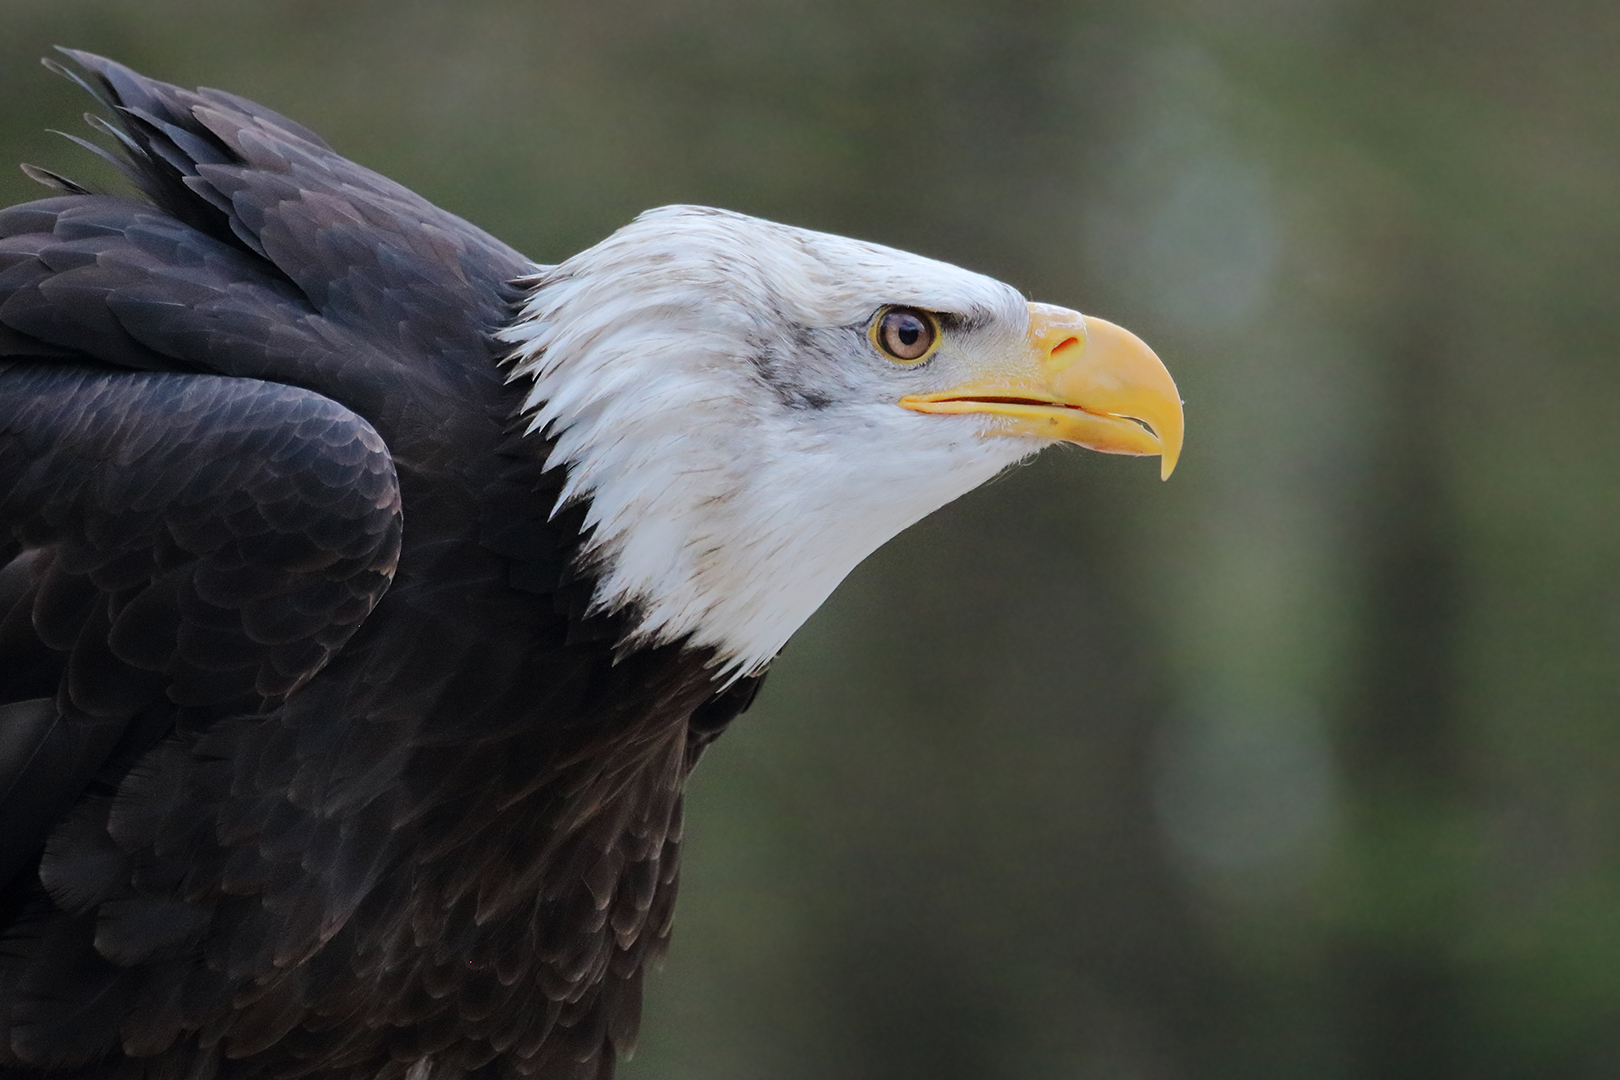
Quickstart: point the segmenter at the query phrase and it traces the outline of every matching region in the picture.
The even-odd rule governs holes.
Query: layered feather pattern
[[[225,92],[179,90],[88,54],[70,54],[112,113],[115,156],[143,198],[98,195],[37,169],[62,195],[0,212],[0,906],[0,1077],[143,1078],[606,1076],[635,1038],[643,970],[667,940],[678,870],[681,787],[699,752],[750,700],[756,679],[721,689],[710,653],[675,642],[615,657],[627,614],[592,608],[595,578],[578,556],[588,504],[560,505],[566,470],[548,467],[549,443],[523,434],[491,335],[512,315],[513,280],[540,269],[473,227],[342,158],[304,128]]]

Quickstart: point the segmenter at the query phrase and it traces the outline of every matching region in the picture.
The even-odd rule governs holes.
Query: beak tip
[[[1178,466],[1181,449],[1181,442],[1178,437],[1173,444],[1163,445],[1160,455],[1161,463],[1161,481],[1167,481]]]

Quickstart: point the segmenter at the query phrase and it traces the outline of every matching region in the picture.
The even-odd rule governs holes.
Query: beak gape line
[[[1001,421],[989,434],[1031,436],[1067,442],[1105,453],[1161,456],[1161,478],[1168,479],[1176,465],[1182,445],[1184,423],[1182,403],[1174,381],[1155,353],[1139,337],[1108,321],[1051,305],[1032,303],[1025,352],[1008,369],[937,392],[906,396],[899,404],[919,412],[950,414],[981,413],[998,417]]]

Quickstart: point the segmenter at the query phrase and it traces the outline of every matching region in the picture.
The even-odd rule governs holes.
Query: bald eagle
[[[95,194],[52,172],[24,167],[60,194],[0,214],[0,1078],[327,1078],[608,1077],[636,1034],[644,968],[665,947],[676,889],[683,783],[706,746],[749,704],[772,657],[853,566],[896,532],[1048,444],[1160,456],[1167,476],[1182,444],[1182,408],[1170,375],[1141,341],[1104,321],[1025,300],[1010,286],[923,257],[714,209],[680,205],[652,211],[560,265],[539,265],[391,181],[345,160],[308,129],[229,92],[179,89],[86,53],[68,52],[113,118],[94,121],[140,198]]]

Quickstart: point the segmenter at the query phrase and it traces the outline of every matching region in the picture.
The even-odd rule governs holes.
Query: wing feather
[[[36,749],[0,760],[0,815],[9,825],[0,844],[0,881],[9,877],[44,841],[43,829],[66,809],[111,754],[134,716],[153,705],[220,707],[282,696],[309,679],[355,630],[391,580],[400,538],[401,506],[387,449],[370,425],[339,405],[310,392],[247,380],[171,374],[109,373],[86,367],[51,364],[0,371],[0,530],[18,553],[0,574],[12,609],[0,630],[4,666],[27,665],[34,681],[15,694],[54,680],[54,696],[17,698],[0,713],[5,744]],[[293,665],[288,647],[304,646]]]
[[[245,253],[263,258],[303,292],[315,309],[353,328],[388,337],[425,360],[447,345],[483,351],[483,333],[506,320],[507,282],[534,269],[530,262],[499,241],[398,184],[341,157],[308,129],[244,98],[213,89],[186,90],[139,75],[124,66],[89,53],[67,52],[92,78],[122,131],[123,168],[151,200],[175,219]]]

